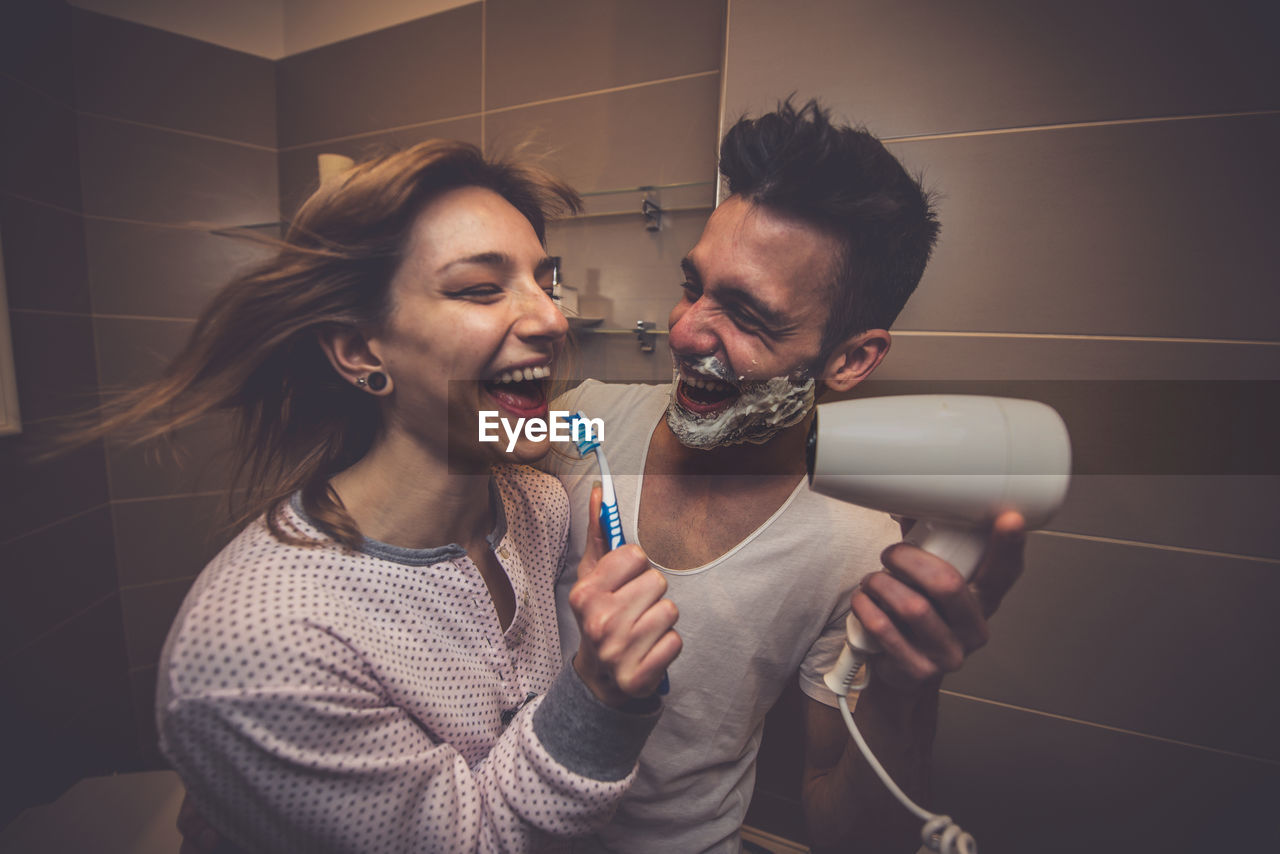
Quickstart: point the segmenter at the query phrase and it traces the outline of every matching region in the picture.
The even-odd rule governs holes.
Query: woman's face
[[[533,461],[545,454],[549,444],[521,438],[507,455],[508,436],[500,425],[496,430],[499,442],[478,441],[478,413],[489,410],[515,428],[518,419],[548,418],[546,390],[552,366],[567,334],[567,321],[551,298],[553,266],[528,220],[497,193],[477,186],[449,190],[426,206],[413,225],[404,260],[389,285],[392,309],[382,331],[368,340],[371,351],[381,359],[394,384],[389,406],[388,428],[449,456],[450,464],[467,468],[500,460]]]

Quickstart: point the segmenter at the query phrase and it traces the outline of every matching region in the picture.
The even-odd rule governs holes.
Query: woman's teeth
[[[516,383],[538,379],[550,378],[551,372],[549,366],[537,366],[503,372],[492,381],[496,384],[507,383]]]

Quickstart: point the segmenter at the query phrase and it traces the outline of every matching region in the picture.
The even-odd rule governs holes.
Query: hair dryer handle
[[[948,562],[968,581],[982,557],[987,539],[983,530],[946,524],[931,520],[921,519],[915,523],[904,540]],[[855,687],[854,680],[859,669],[869,656],[880,651],[879,645],[871,638],[852,613],[846,619],[846,643],[835,666],[824,677],[825,684],[837,695],[846,694]]]
[[[921,519],[916,522],[903,540],[950,563],[966,581],[971,577],[981,559],[988,539],[985,530],[948,524],[928,519]]]

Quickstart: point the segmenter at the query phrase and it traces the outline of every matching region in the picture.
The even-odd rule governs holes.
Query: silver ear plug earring
[[[367,386],[367,379],[362,376],[356,379],[356,385],[363,388]]]

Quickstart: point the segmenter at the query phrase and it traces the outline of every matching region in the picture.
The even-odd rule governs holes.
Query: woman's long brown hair
[[[370,160],[322,186],[300,209],[273,259],[233,280],[215,296],[199,319],[188,342],[158,380],[121,395],[98,411],[90,424],[68,432],[62,445],[73,446],[121,432],[135,445],[163,437],[216,411],[231,412],[236,422],[232,487],[244,487],[241,522],[264,513],[273,535],[286,542],[305,544],[311,541],[281,528],[280,507],[299,490],[305,510],[335,539],[355,549],[363,541],[359,529],[328,484],[329,479],[367,453],[382,427],[377,399],[341,380],[321,350],[319,333],[334,326],[377,331],[389,312],[389,283],[402,258],[412,224],[424,205],[448,189],[478,185],[500,194],[527,218],[544,245],[547,217],[580,210],[580,200],[571,188],[534,166],[486,158],[472,144],[430,140],[403,151]]]

